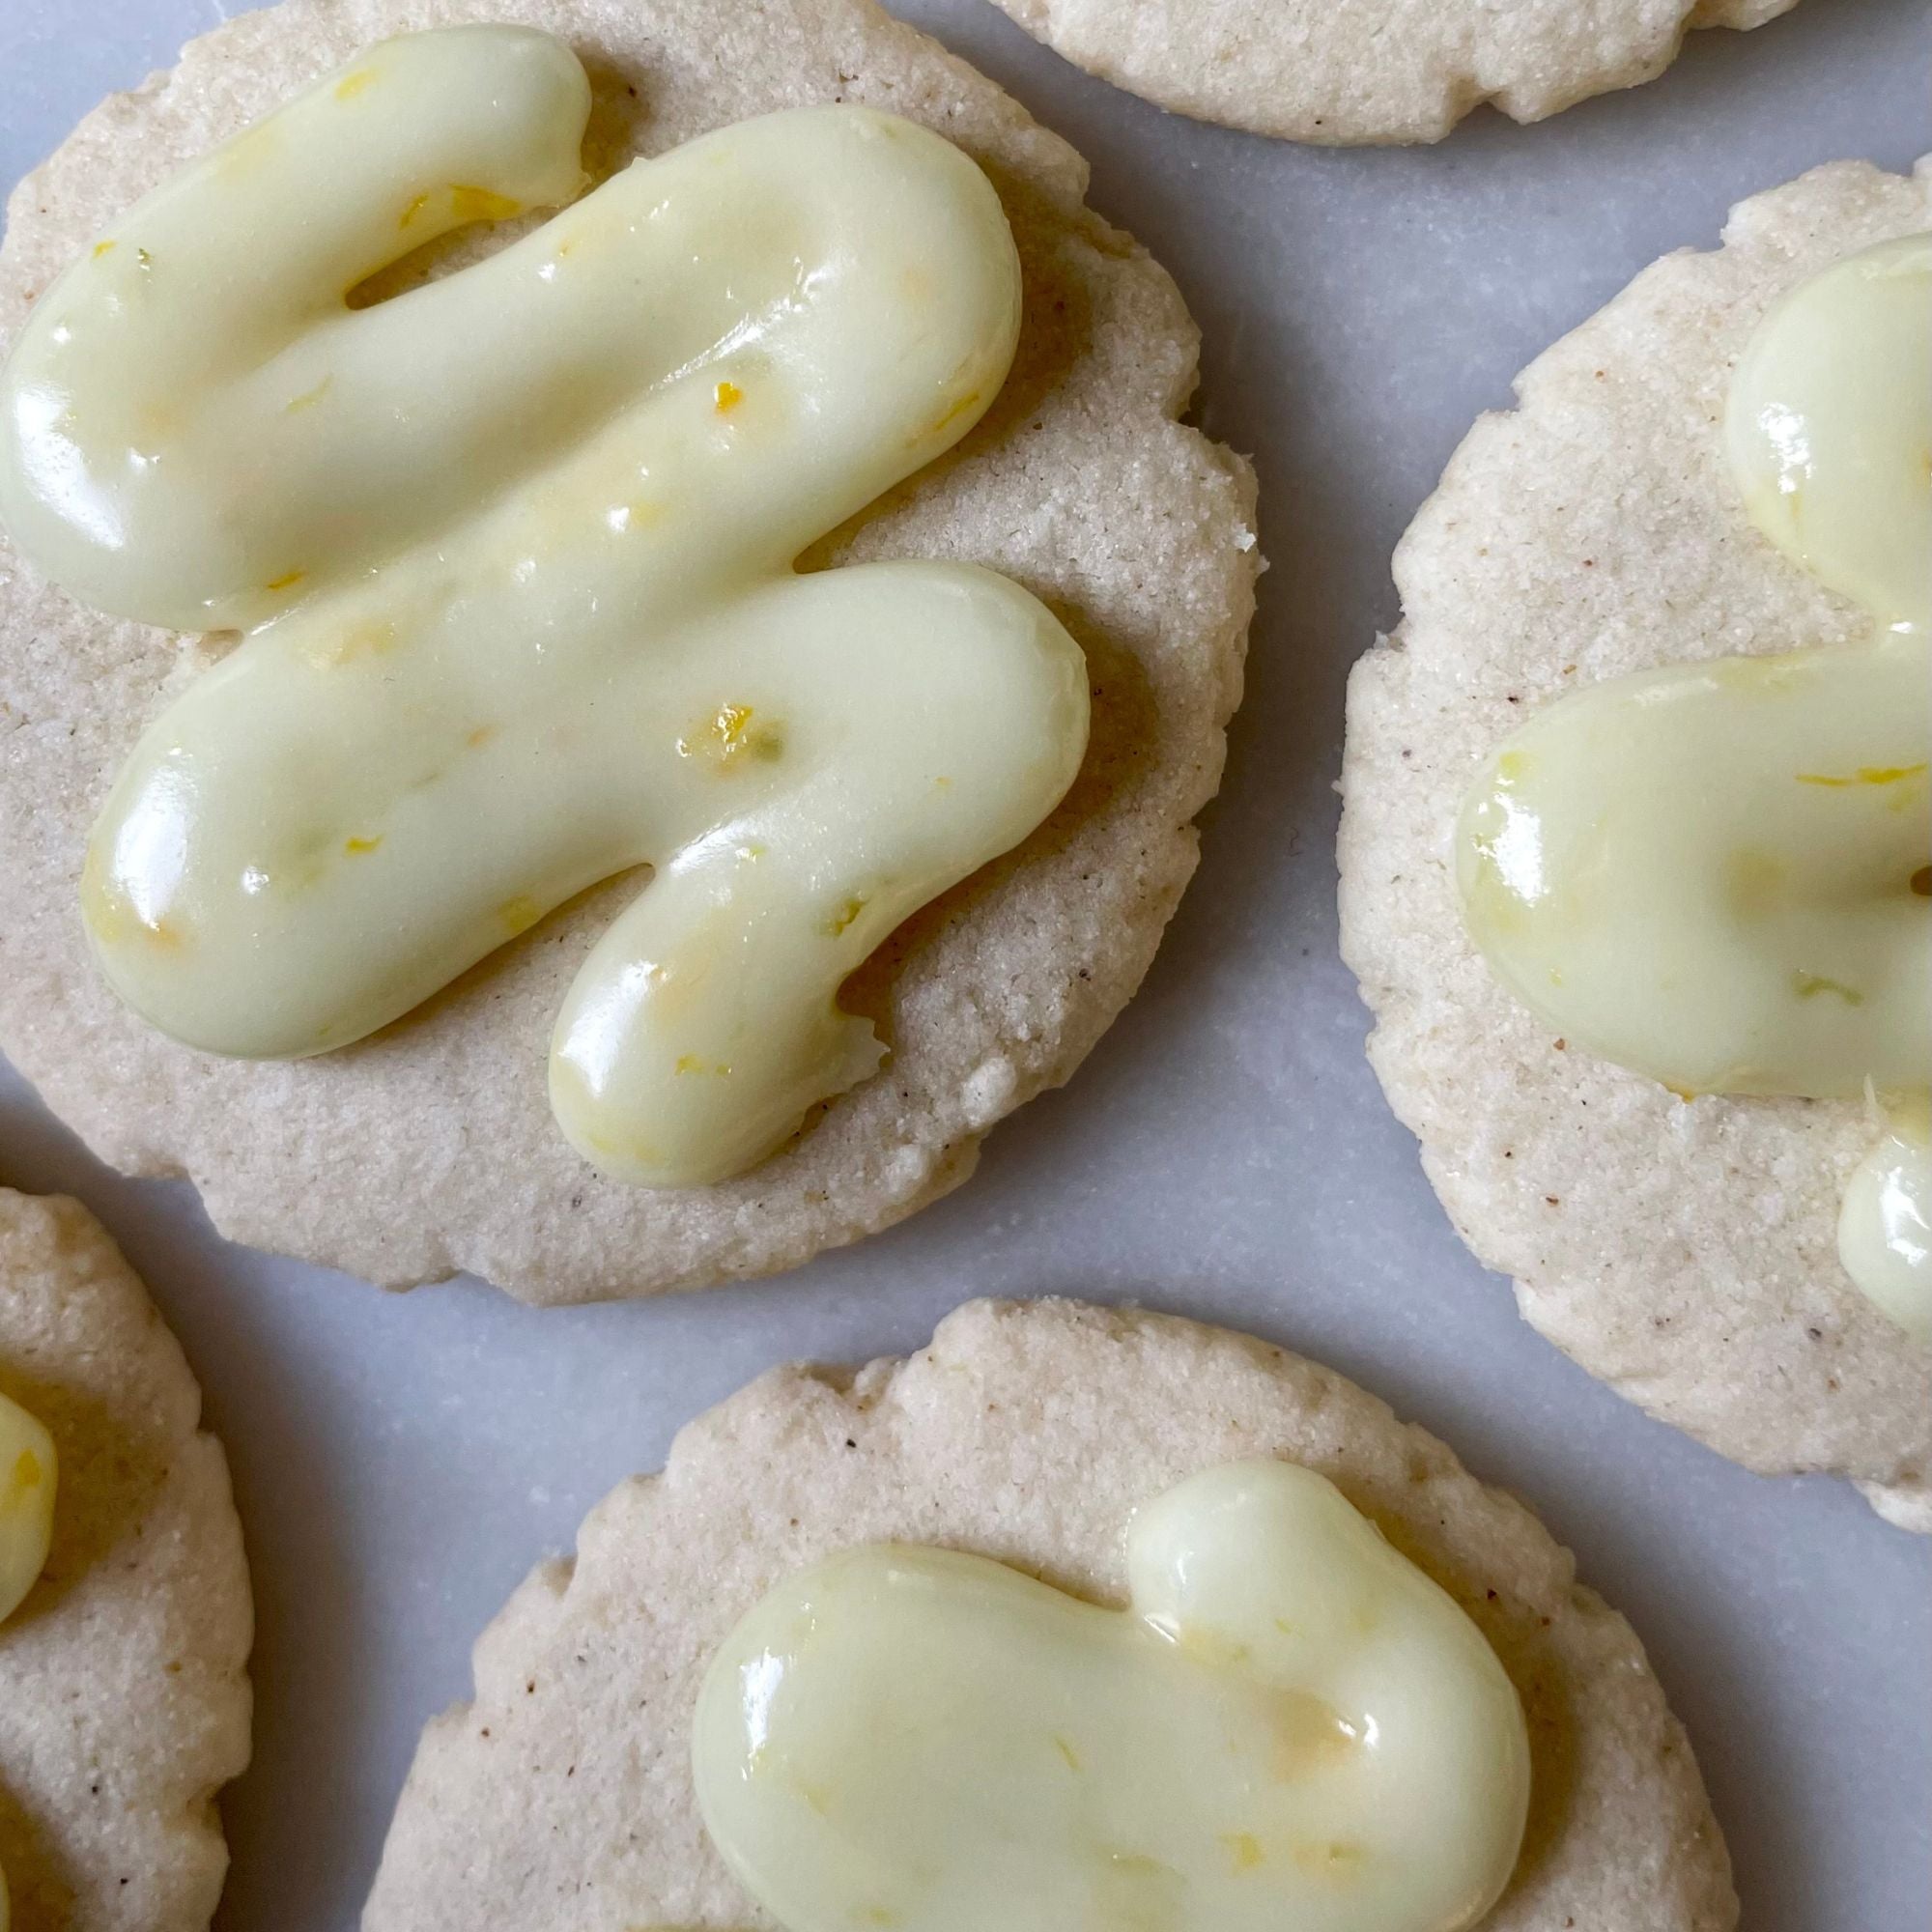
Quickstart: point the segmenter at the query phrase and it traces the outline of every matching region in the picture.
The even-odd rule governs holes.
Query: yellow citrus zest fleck
[[[124,928],[119,915],[124,909],[133,914],[133,924],[138,934],[154,946],[165,951],[180,951],[186,946],[186,931],[181,923],[165,915],[151,917],[138,913],[119,893],[110,895],[112,934],[107,933],[99,922],[96,929],[105,937],[118,937]]]
[[[303,580],[306,574],[304,570],[296,569],[269,582],[264,588],[270,592],[276,592],[290,587]]]
[[[854,895],[845,899],[821,928],[828,937],[837,937],[846,931],[859,917],[868,901],[867,895]]]
[[[453,185],[447,189],[449,220],[454,224],[507,219],[523,212],[522,203],[484,187],[466,185]],[[412,226],[430,205],[433,195],[425,192],[415,196],[404,207],[398,226],[405,230]]]
[[[379,76],[377,69],[365,67],[354,70],[342,77],[335,86],[334,97],[337,100],[346,101],[355,98],[372,85]]]
[[[1264,1854],[1259,1840],[1250,1833],[1220,1833],[1220,1842],[1228,1848],[1236,1871],[1250,1870],[1264,1862]]]
[[[722,381],[717,384],[714,394],[715,408],[718,413],[725,413],[736,408],[743,400],[743,390],[730,381]]]
[[[22,1449],[16,1459],[11,1475],[8,1493],[3,1508],[16,1509],[23,1498],[40,1488],[43,1479],[43,1470],[40,1460],[31,1449]]]
[[[392,649],[397,641],[396,626],[388,620],[366,620],[351,626],[335,638],[304,652],[309,662],[321,669],[335,668],[361,657],[382,655]]]
[[[371,838],[353,836],[345,840],[344,851],[351,855],[360,855],[375,852],[383,842],[382,835]]]
[[[508,219],[522,213],[522,204],[516,200],[486,188],[471,185],[454,185],[450,189],[452,216],[459,222]]]
[[[980,404],[981,392],[977,388],[960,395],[923,430],[915,434],[909,440],[915,445],[940,436],[964,414]]]
[[[1850,776],[1804,773],[1797,774],[1797,782],[1824,787],[1842,788],[1862,785],[1889,785],[1922,776],[1927,772],[1926,762],[1894,767],[1864,767]]]
[[[1808,999],[1824,993],[1835,995],[1852,1008],[1863,1005],[1863,995],[1859,990],[1828,977],[1809,974],[1801,971],[1794,974],[1794,986],[1799,999]]]
[[[92,251],[93,259],[99,259],[112,251],[117,244],[111,238],[97,242]]]
[[[781,724],[766,723],[753,729],[753,710],[750,705],[724,703],[700,729],[678,737],[674,747],[681,757],[706,756],[721,769],[730,769],[740,758],[747,755],[764,762],[776,761],[782,755],[784,741]]]

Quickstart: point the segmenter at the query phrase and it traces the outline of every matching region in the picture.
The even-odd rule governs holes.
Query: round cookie
[[[0,1392],[27,1407],[54,1436],[58,1473],[52,1547],[37,1584],[0,1630],[0,1852],[17,1932],[199,1932],[213,1915],[228,1862],[213,1796],[249,1759],[251,1594],[221,1446],[199,1427],[200,1391],[178,1345],[107,1234],[77,1202],[0,1191]]]
[[[1334,1373],[1246,1337],[1171,1318],[1054,1302],[969,1304],[918,1355],[851,1372],[793,1367],[773,1372],[681,1432],[663,1475],[621,1485],[584,1521],[576,1559],[536,1569],[475,1647],[475,1699],[430,1723],[401,1800],[364,1918],[364,1932],[475,1932],[532,1924],[672,1926],[717,1932],[769,1922],[736,1890],[699,1824],[689,1765],[691,1710],[710,1655],[742,1614],[781,1576],[853,1543],[896,1539],[978,1551],[1100,1603],[1122,1599],[1122,1531],[1130,1511],[1188,1474],[1231,1461],[1273,1455],[1327,1476],[1475,1618],[1518,1688],[1529,1724],[1534,1777],[1523,1854],[1487,1932],[1680,1932],[1736,1924],[1728,1861],[1690,1749],[1628,1624],[1575,1580],[1573,1561],[1518,1502],[1471,1478],[1442,1445]]]
[[[1519,123],[1537,122],[1591,96],[1655,79],[1675,58],[1688,29],[1709,27],[1753,28],[1789,10],[1796,0],[997,0],[1020,25],[1077,65],[1168,109],[1264,134],[1321,144],[1412,143],[1438,140],[1473,108],[1488,101]]]
[[[1,330],[105,222],[156,182],[378,38],[463,18],[523,20],[563,37],[583,58],[598,91],[588,152],[596,173],[768,109],[837,99],[861,100],[933,125],[982,161],[1003,197],[1022,255],[1027,311],[1016,366],[987,416],[956,450],[809,554],[807,565],[898,555],[972,559],[1009,574],[1044,598],[1087,650],[1094,691],[1093,742],[1072,792],[1032,838],[907,923],[853,981],[846,1003],[875,1017],[894,1049],[882,1072],[832,1103],[788,1149],[734,1181],[686,1192],[639,1191],[599,1179],[565,1144],[547,1104],[543,1055],[565,986],[636,881],[614,881],[566,907],[402,1021],[353,1049],[299,1063],[225,1063],[176,1047],[119,1006],[91,961],[76,906],[83,839],[117,767],[165,695],[195,664],[160,634],[96,616],[0,550],[0,1043],[102,1156],[131,1173],[187,1173],[227,1236],[401,1287],[469,1269],[534,1302],[639,1294],[771,1272],[900,1219],[967,1178],[985,1131],[1017,1104],[1066,1079],[1138,985],[1197,858],[1193,817],[1217,787],[1259,568],[1248,467],[1176,420],[1195,383],[1197,334],[1170,279],[1135,243],[1084,208],[1085,164],[989,82],[866,0],[778,0],[721,11],[709,0],[291,0],[195,42],[173,72],[103,104],[14,195],[0,270]]]
[[[1799,1099],[1681,1099],[1656,1083],[1571,1049],[1494,980],[1463,929],[1450,858],[1455,812],[1481,757],[1539,704],[1594,681],[1667,663],[1855,641],[1872,621],[1775,551],[1748,520],[1727,469],[1719,427],[1731,365],[1770,302],[1822,266],[1878,241],[1932,226],[1928,184],[1840,162],[1739,205],[1717,252],[1668,256],[1521,375],[1517,411],[1485,418],[1468,436],[1396,553],[1403,624],[1356,666],[1350,689],[1340,856],[1343,950],[1378,1020],[1369,1052],[1395,1111],[1421,1138],[1425,1169],[1464,1238],[1486,1264],[1514,1277],[1523,1315],[1587,1369],[1727,1456],[1763,1472],[1830,1470],[1855,1477],[1883,1514],[1911,1528],[1932,1531],[1932,1352],[1909,1343],[1842,1272],[1834,1237],[1840,1189],[1871,1140],[1861,1105]]]

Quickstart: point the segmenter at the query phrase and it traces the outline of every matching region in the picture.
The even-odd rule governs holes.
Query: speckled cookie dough
[[[1104,1605],[1122,1601],[1122,1526],[1132,1510],[1192,1473],[1238,1459],[1291,1459],[1325,1476],[1474,1619],[1514,1682],[1527,1715],[1533,1783],[1522,1855],[1485,1932],[1722,1932],[1738,1919],[1726,1855],[1687,1741],[1626,1622],[1576,1580],[1573,1560],[1517,1501],[1474,1480],[1442,1445],[1334,1373],[1245,1337],[1170,1318],[1054,1302],[969,1304],[916,1356],[852,1370],[776,1370],[681,1432],[663,1475],[626,1482],[585,1520],[575,1559],[536,1569],[476,1645],[475,1700],[431,1722],[401,1799],[364,1920],[365,1932],[488,1932],[488,1927],[629,1925],[718,1932],[768,1923],[738,1891],[701,1829],[690,1775],[691,1713],[709,1657],[743,1613],[783,1575],[853,1543],[902,1540],[980,1552]]]
[[[306,1062],[239,1065],[175,1047],[120,1008],[89,958],[75,901],[85,834],[142,725],[204,659],[204,647],[87,612],[0,549],[0,1043],[103,1157],[132,1173],[187,1173],[225,1235],[400,1287],[469,1269],[534,1302],[646,1293],[775,1271],[897,1220],[964,1180],[991,1125],[1035,1094],[1065,1080],[1139,983],[1197,859],[1193,817],[1217,787],[1259,568],[1248,468],[1176,420],[1194,386],[1197,336],[1171,280],[1128,239],[1084,209],[1085,165],[991,84],[866,0],[788,0],[721,11],[708,0],[290,0],[194,43],[175,71],[103,104],[14,195],[0,270],[0,331],[115,214],[163,176],[380,38],[462,18],[523,20],[560,36],[583,58],[596,89],[587,154],[596,173],[769,109],[838,99],[865,102],[938,128],[984,164],[1004,201],[1020,251],[1027,307],[1016,366],[990,412],[957,449],[807,554],[807,564],[891,557],[967,559],[1008,574],[1043,600],[1085,648],[1094,696],[1091,750],[1067,798],[1033,838],[908,922],[860,972],[846,996],[892,1043],[885,1069],[832,1103],[790,1147],[731,1182],[670,1193],[602,1180],[556,1133],[545,1093],[545,1051],[565,986],[637,880],[616,880],[567,905],[415,1011],[359,1045]]]
[[[37,1582],[0,1629],[0,1855],[18,1932],[200,1932],[213,1913],[228,1861],[213,1797],[249,1759],[251,1594],[221,1446],[199,1427],[200,1391],[176,1341],[107,1235],[77,1202],[0,1191],[0,1393],[26,1407],[52,1435],[59,1464],[51,1548]]]
[[[1717,252],[1669,256],[1523,373],[1517,411],[1485,418],[1470,434],[1396,554],[1404,623],[1358,665],[1350,684],[1341,841],[1343,947],[1378,1021],[1369,1052],[1396,1111],[1422,1140],[1424,1166],[1461,1233],[1486,1264],[1513,1276],[1523,1315],[1584,1366],[1649,1409],[1747,1465],[1769,1473],[1825,1470],[1852,1477],[1892,1521],[1932,1531],[1932,1351],[1912,1342],[1853,1286],[1837,1256],[1838,1199],[1875,1131],[1861,1101],[1684,1097],[1577,1049],[1502,988],[1464,933],[1450,859],[1456,810],[1484,755],[1538,706],[1566,691],[1663,664],[1859,642],[1873,617],[1785,558],[1751,525],[1726,464],[1721,424],[1731,367],[1769,304],[1818,269],[1872,243],[1932,226],[1926,182],[1839,162],[1738,206]]]
[[[1261,133],[1323,145],[1434,142],[1485,101],[1519,122],[1538,122],[1588,97],[1652,80],[1673,61],[1689,29],[1711,27],[1752,28],[1789,10],[1793,0],[997,0],[1022,26],[1077,65],[1172,110]]]

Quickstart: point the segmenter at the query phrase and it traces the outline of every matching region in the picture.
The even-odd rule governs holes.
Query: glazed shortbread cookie
[[[76,1202],[0,1191],[0,1395],[19,1405],[50,1433],[58,1458],[51,1544],[37,1582],[0,1629],[0,1852],[16,1932],[195,1932],[210,1921],[228,1859],[213,1803],[217,1788],[243,1770],[249,1756],[251,1598],[223,1451],[199,1426],[200,1393],[179,1347],[107,1235]]]
[[[1174,1319],[1048,1302],[972,1305],[950,1318],[923,1352],[856,1372],[781,1369],[685,1429],[663,1474],[624,1484],[584,1523],[574,1563],[549,1562],[531,1575],[475,1649],[476,1700],[433,1721],[420,1745],[363,1921],[367,1932],[525,1926],[733,1928],[770,1923],[738,1892],[700,1823],[691,1774],[692,1713],[708,1662],[739,1618],[784,1575],[855,1544],[895,1540],[980,1553],[1103,1605],[1122,1601],[1122,1528],[1132,1512],[1184,1478],[1226,1463],[1281,1458],[1323,1474],[1472,1617],[1512,1679],[1527,1719],[1532,1773],[1529,1819],[1516,1871],[1485,1927],[1673,1932],[1736,1924],[1728,1861],[1687,1742],[1625,1621],[1576,1581],[1572,1561],[1520,1504],[1469,1477],[1443,1446],[1338,1376],[1253,1340]]]
[[[1894,1521],[1931,1529],[1932,1358],[1858,1292],[1839,1261],[1835,1228],[1846,1179],[1873,1145],[1873,1116],[1859,1100],[1690,1097],[1580,1051],[1500,985],[1464,932],[1451,854],[1458,810],[1483,757],[1540,705],[1598,681],[1672,663],[1854,644],[1871,633],[1874,613],[1827,588],[1760,535],[1727,469],[1722,426],[1731,369],[1775,299],[1836,259],[1932,224],[1925,185],[1848,162],[1823,168],[1736,209],[1719,251],[1662,260],[1520,378],[1519,409],[1477,425],[1396,554],[1403,626],[1358,665],[1350,686],[1341,850],[1343,948],[1378,1018],[1370,1054],[1395,1109],[1421,1138],[1425,1168],[1465,1239],[1488,1264],[1514,1276],[1524,1315],[1585,1366],[1652,1410],[1752,1468],[1849,1474]]]
[[[1473,108],[1488,101],[1518,122],[1537,122],[1590,96],[1649,81],[1671,64],[1689,28],[1752,28],[1789,10],[1795,0],[998,0],[1021,25],[1079,66],[1166,107],[1209,121],[1300,141],[1336,144],[1421,142],[1438,139]]]
[[[1026,305],[1017,362],[988,414],[956,449],[807,554],[807,566],[892,558],[961,559],[993,567],[1042,598],[1084,648],[1094,699],[1090,749],[1069,794],[1035,835],[893,932],[848,988],[847,1005],[876,1021],[891,1049],[883,1069],[808,1119],[802,1137],[734,1180],[672,1193],[602,1179],[557,1132],[544,1086],[551,1025],[585,953],[639,887],[635,876],[595,888],[488,957],[447,990],[357,1045],[298,1062],[227,1062],[176,1046],[121,1008],[89,956],[77,905],[84,839],[142,726],[194,676],[204,653],[81,609],[11,553],[0,558],[0,1037],[22,1069],[105,1157],[131,1173],[187,1173],[227,1235],[401,1287],[469,1268],[533,1301],[640,1293],[770,1272],[896,1220],[963,1180],[994,1122],[1070,1073],[1137,985],[1196,859],[1193,817],[1217,785],[1258,567],[1247,468],[1176,420],[1194,384],[1196,335],[1171,282],[1132,242],[1084,209],[1082,162],[989,83],[864,0],[785,0],[723,10],[701,0],[298,1],[236,20],[189,48],[175,72],[103,105],[14,196],[0,274],[0,327],[11,330],[47,281],[153,184],[380,39],[462,19],[526,21],[565,40],[588,68],[595,93],[586,156],[596,174],[768,110],[841,99],[885,108],[939,129],[985,165],[1018,242]]]

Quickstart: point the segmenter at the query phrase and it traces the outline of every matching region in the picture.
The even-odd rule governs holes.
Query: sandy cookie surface
[[[1537,706],[1584,684],[1662,664],[1856,641],[1872,620],[1779,554],[1749,522],[1728,473],[1719,429],[1731,364],[1770,302],[1812,271],[1871,242],[1932,225],[1926,185],[1843,162],[1740,205],[1717,252],[1668,256],[1523,373],[1519,410],[1477,424],[1396,553],[1404,623],[1358,665],[1350,682],[1341,844],[1343,950],[1378,1020],[1369,1052],[1395,1110],[1422,1140],[1424,1167],[1463,1236],[1487,1264],[1513,1275],[1526,1318],[1593,1373],[1731,1458],[1762,1471],[1829,1470],[1856,1477],[1887,1516],[1932,1530],[1932,1352],[1913,1346],[1855,1287],[1838,1263],[1835,1228],[1842,1182],[1872,1141],[1862,1105],[1824,1101],[1680,1099],[1658,1084],[1572,1049],[1498,984],[1463,931],[1450,860],[1454,814],[1481,757]]]
[[[895,1221],[965,1179],[987,1128],[1028,1097],[1066,1079],[1139,983],[1197,858],[1192,818],[1217,787],[1258,569],[1247,466],[1174,420],[1194,386],[1197,336],[1170,278],[1130,241],[1084,209],[1085,164],[990,83],[865,0],[780,0],[724,10],[704,0],[293,0],[195,42],[173,73],[106,102],[14,195],[0,269],[0,331],[13,332],[31,300],[113,215],[160,179],[376,39],[461,18],[522,20],[560,35],[582,55],[598,89],[588,152],[596,173],[768,109],[837,99],[860,100],[934,126],[983,162],[1005,201],[1024,263],[1027,313],[1016,365],[993,410],[959,448],[810,554],[809,563],[896,556],[964,558],[1006,572],[1044,599],[1087,650],[1094,691],[1093,743],[1071,794],[1033,838],[908,923],[859,975],[847,1003],[876,1018],[893,1050],[883,1072],[832,1104],[792,1147],[731,1183],[682,1193],[637,1191],[601,1180],[564,1143],[547,1103],[544,1061],[554,1016],[578,964],[637,884],[616,880],[566,907],[414,1013],[357,1047],[308,1062],[244,1065],[186,1052],[143,1026],[110,995],[89,957],[75,896],[85,833],[138,730],[194,667],[165,635],[87,612],[0,547],[0,1044],[96,1150],[128,1172],[189,1174],[225,1235],[400,1287],[469,1268],[533,1301],[640,1293],[770,1272]]]
[[[0,1391],[25,1406],[53,1434],[59,1460],[53,1543],[42,1577],[0,1630],[0,1850],[17,1932],[190,1932],[209,1923],[228,1862],[213,1796],[249,1759],[251,1596],[225,1459],[215,1439],[199,1429],[200,1391],[175,1339],[105,1232],[75,1201],[0,1191]]]
[[[997,0],[1022,26],[1077,65],[1160,105],[1199,118],[1294,140],[1331,144],[1427,142],[1438,139],[1473,108],[1488,101],[1518,122],[1540,121],[1585,98],[1653,79],[1673,61],[1688,30],[1706,27],[1752,28],[1789,10],[1796,0]]]
[[[1514,1679],[1527,1714],[1535,1779],[1523,1856],[1487,1928],[1668,1932],[1735,1924],[1728,1862],[1690,1749],[1628,1624],[1575,1580],[1573,1561],[1519,1503],[1472,1479],[1442,1445],[1334,1373],[1240,1335],[1174,1319],[1059,1303],[977,1303],[950,1318],[923,1352],[852,1372],[783,1368],[763,1378],[680,1433],[664,1474],[621,1485],[584,1521],[575,1560],[535,1570],[475,1647],[476,1700],[431,1722],[401,1800],[364,1921],[365,1932],[481,1932],[493,1926],[733,1928],[768,1923],[735,1889],[700,1827],[688,1768],[690,1712],[711,1650],[780,1576],[857,1542],[897,1538],[978,1551],[1100,1603],[1122,1601],[1122,1536],[1129,1512],[1187,1474],[1236,1459],[1282,1456],[1322,1472],[1470,1612]]]

